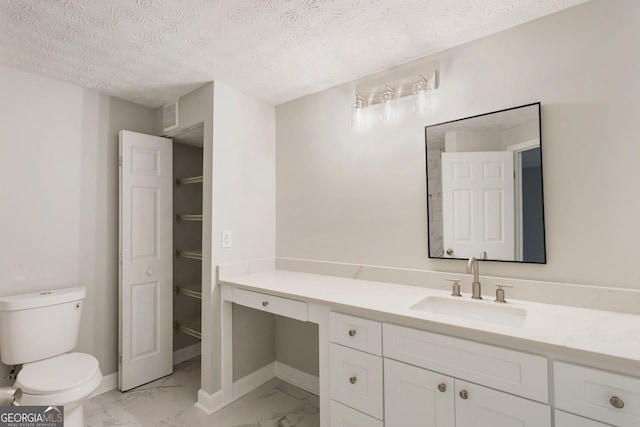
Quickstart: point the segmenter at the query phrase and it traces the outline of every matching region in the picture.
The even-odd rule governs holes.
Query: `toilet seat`
[[[22,405],[65,405],[86,398],[100,385],[102,378],[97,361],[93,356],[82,353],[67,353],[51,358],[25,364],[16,379],[15,386],[21,388],[23,392]]]

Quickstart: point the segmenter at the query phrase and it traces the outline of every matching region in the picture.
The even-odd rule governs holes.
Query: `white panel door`
[[[454,378],[385,358],[384,367],[385,427],[453,427],[455,423],[454,414]]]
[[[120,217],[119,334],[119,387],[122,392],[172,373],[172,340],[173,336],[172,319],[173,294],[172,290],[173,260],[172,225],[172,140],[123,130],[120,134]]]
[[[485,252],[486,259],[499,260],[514,260],[515,254],[513,152],[501,151],[499,152],[446,152],[442,154],[443,218],[444,222],[443,235],[445,255],[457,258],[468,258],[472,256],[482,259]]]
[[[456,427],[551,427],[551,411],[549,406],[456,379],[455,384],[455,409]]]

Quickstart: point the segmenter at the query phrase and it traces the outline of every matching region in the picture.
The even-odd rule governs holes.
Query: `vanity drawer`
[[[557,410],[555,410],[555,427],[611,427],[611,424],[606,424],[596,421],[572,414]]]
[[[307,304],[304,302],[270,295],[241,289],[236,289],[235,294],[235,303],[252,308],[307,322]]]
[[[332,342],[377,355],[382,355],[382,326],[381,322],[375,321],[352,316],[331,312],[330,315],[330,339]]]
[[[433,333],[385,323],[383,327],[384,338],[383,353],[386,357],[466,380],[548,404],[548,379],[547,358],[539,356]]]
[[[635,427],[640,426],[640,378],[636,378],[561,362],[554,362],[554,371],[555,406],[560,409],[622,427],[631,426]]]
[[[329,426],[333,427],[383,427],[383,422],[333,400],[331,401],[330,416],[331,421]]]
[[[355,350],[333,343],[330,346],[330,398],[381,420],[383,419],[383,363],[381,357]]]

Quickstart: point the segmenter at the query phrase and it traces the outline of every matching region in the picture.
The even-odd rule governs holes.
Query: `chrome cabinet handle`
[[[354,337],[356,334],[356,330],[352,329],[348,331],[348,333],[350,337]]]
[[[268,306],[269,302],[265,300],[265,301],[262,302],[262,306],[264,307]]]
[[[450,248],[446,250],[447,255],[452,256],[454,253],[453,249]]]
[[[614,407],[618,409],[620,409],[624,408],[624,401],[618,397],[617,396],[613,396],[610,400],[610,404]]]
[[[351,384],[355,384],[357,380],[358,379],[354,376],[353,376],[349,378],[349,380]]]
[[[469,398],[468,397],[469,395],[467,390],[461,390],[459,394],[461,398],[465,400]]]
[[[446,392],[446,390],[447,388],[445,383],[442,383],[438,385],[438,390],[441,392]]]

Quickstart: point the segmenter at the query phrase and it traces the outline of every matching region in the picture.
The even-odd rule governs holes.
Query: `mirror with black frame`
[[[464,259],[475,257],[480,260],[503,261],[546,264],[542,169],[540,103],[535,103],[425,127],[427,171],[428,247],[429,258]]]

